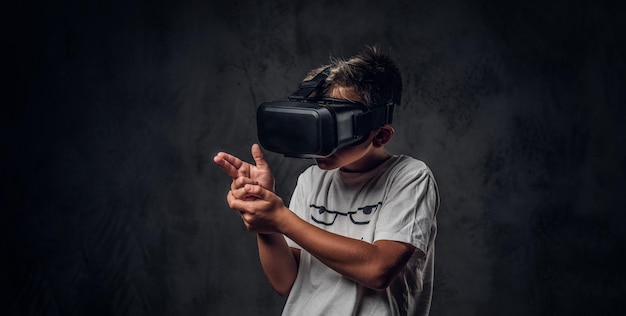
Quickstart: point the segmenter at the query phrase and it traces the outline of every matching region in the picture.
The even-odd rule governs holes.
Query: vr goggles
[[[379,127],[392,122],[393,110],[394,106],[393,102],[370,110],[362,103],[348,100],[310,96],[315,91],[319,91],[328,75],[329,68],[327,68],[312,79],[301,83],[299,89],[286,100],[262,103],[257,110],[257,122],[258,136],[261,146],[270,151],[282,154],[288,157],[305,158],[318,158],[330,156],[338,150],[349,146],[358,144],[366,140],[371,132]]]

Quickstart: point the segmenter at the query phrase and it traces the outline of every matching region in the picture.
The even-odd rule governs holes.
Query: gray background
[[[230,182],[212,163],[212,156],[222,149],[247,158],[255,137],[255,108],[260,102],[283,98],[294,90],[307,71],[328,61],[329,56],[349,57],[367,44],[379,44],[397,60],[404,78],[403,105],[396,110],[396,134],[389,149],[421,158],[433,169],[441,190],[433,315],[623,315],[626,280],[622,271],[625,236],[624,164],[626,87],[625,5],[577,1],[511,3],[504,1],[240,1],[204,2],[200,1],[61,1],[45,3],[26,1],[5,5],[2,22],[4,60],[1,129],[2,151],[1,313],[14,315],[277,315],[285,300],[272,292],[261,272],[254,239],[224,200]],[[310,162],[267,155],[278,180],[278,193],[288,200],[297,176]]]

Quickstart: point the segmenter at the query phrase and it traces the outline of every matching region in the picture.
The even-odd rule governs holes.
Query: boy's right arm
[[[296,278],[300,255],[300,250],[289,247],[286,242],[282,234],[258,234],[257,240],[260,259],[264,272],[269,282],[276,292],[283,296],[287,296]],[[236,157],[225,153],[220,153],[214,158],[214,162],[221,168],[223,172],[232,178],[231,190],[235,190],[249,183],[257,183],[269,190],[274,191],[274,179],[270,169],[258,144],[254,144],[251,149],[252,155],[256,164],[252,165],[243,161]]]
[[[288,246],[282,234],[271,233],[267,234],[258,233],[257,236],[259,255],[263,270],[270,284],[275,291],[282,296],[286,296],[289,294],[297,275],[300,251]]]

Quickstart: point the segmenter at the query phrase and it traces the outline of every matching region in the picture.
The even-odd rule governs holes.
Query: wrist
[[[288,231],[290,226],[293,221],[294,216],[298,217],[290,210],[286,206],[282,205],[279,210],[279,214],[278,219],[276,222],[276,232],[285,235],[285,232]]]

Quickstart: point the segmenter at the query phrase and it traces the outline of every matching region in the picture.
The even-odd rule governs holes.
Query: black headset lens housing
[[[366,140],[372,130],[391,122],[393,111],[393,102],[370,110],[362,103],[343,99],[325,98],[309,98],[313,91],[319,90],[328,74],[328,68],[310,80],[302,82],[298,91],[292,95],[287,100],[267,102],[260,105],[257,112],[257,127],[259,142],[266,149],[289,157],[306,158],[318,158],[330,156],[339,149],[358,144]]]

